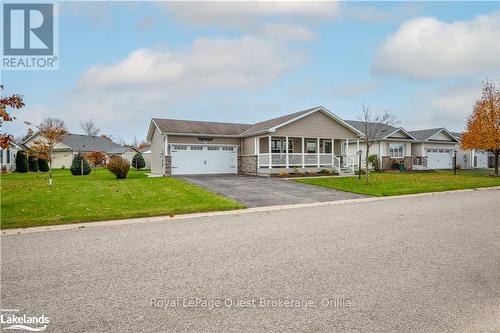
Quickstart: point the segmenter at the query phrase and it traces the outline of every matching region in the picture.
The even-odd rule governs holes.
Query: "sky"
[[[344,119],[357,119],[363,104],[375,111],[395,113],[401,126],[409,130],[442,127],[455,131],[462,130],[475,100],[481,96],[481,82],[488,79],[500,83],[500,2],[174,2],[60,2],[59,7],[59,69],[55,71],[2,71],[1,76],[5,96],[15,92],[23,95],[27,107],[15,113],[17,120],[3,128],[19,137],[28,129],[23,121],[38,123],[47,117],[63,118],[71,133],[81,133],[79,123],[92,119],[103,133],[128,141],[145,139],[151,117],[246,123],[252,123],[320,105]]]

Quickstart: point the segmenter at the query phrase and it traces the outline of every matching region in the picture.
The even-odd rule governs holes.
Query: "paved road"
[[[254,207],[319,202],[323,202],[367,197],[364,195],[346,192],[309,185],[277,178],[251,176],[231,175],[191,175],[189,176],[180,176],[180,178],[191,182],[208,189],[213,192],[218,193],[245,204],[249,207]]]
[[[17,308],[23,313],[49,316],[49,331],[63,332],[132,331],[164,332],[183,331],[224,332],[308,331],[320,332],[493,332],[500,329],[500,232],[498,214],[500,190],[489,190],[417,197],[395,198],[389,200],[192,219],[3,236],[2,241],[2,308]],[[166,308],[166,300],[177,298],[231,299],[224,308],[186,307],[190,303],[169,304],[175,308]],[[253,298],[263,298],[265,306],[251,307]],[[299,308],[287,307],[286,299],[298,300]]]

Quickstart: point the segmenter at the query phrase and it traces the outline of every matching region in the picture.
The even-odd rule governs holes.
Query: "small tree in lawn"
[[[94,151],[94,152],[87,153],[85,156],[86,158],[90,163],[94,169],[94,177],[95,175],[95,170],[97,166],[100,166],[104,164],[106,160],[106,155],[102,152],[98,151]]]
[[[42,141],[35,141],[33,146],[29,148],[35,151],[39,154],[45,156],[45,158],[49,163],[49,186],[52,186],[52,162],[53,150],[56,145],[61,142],[64,137],[67,133],[67,129],[63,121],[59,119],[55,118],[45,118],[40,125],[34,125],[28,122],[26,124],[35,126],[39,131],[40,134],[43,139]]]
[[[15,161],[16,165],[16,169],[15,171],[19,173],[24,173],[28,172],[28,162],[26,154],[23,150],[19,150],[16,154],[16,158]]]
[[[138,154],[135,154],[132,160],[132,166],[138,170],[145,167],[146,165],[145,161],[142,154],[140,153],[136,153]]]
[[[362,104],[362,111],[358,117],[362,124],[362,131],[364,136],[365,146],[365,157],[366,179],[367,185],[369,181],[369,165],[370,147],[376,142],[384,137],[389,134],[387,130],[398,122],[394,115],[385,112],[381,114],[374,114],[369,108]]]
[[[85,158],[83,154],[79,153],[73,158],[72,164],[70,168],[71,174],[75,176],[80,175],[86,175],[90,174],[91,170],[90,166],[88,162]]]
[[[473,112],[468,118],[465,132],[462,136],[461,141],[461,146],[465,149],[480,149],[492,152],[495,157],[495,176],[499,175],[500,136],[500,92],[493,82],[487,80],[483,85],[481,98],[477,100],[473,108]]]

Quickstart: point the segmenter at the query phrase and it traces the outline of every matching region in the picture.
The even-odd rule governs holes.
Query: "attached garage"
[[[178,144],[172,144],[170,147],[172,170],[172,175],[201,174],[237,174],[237,146],[229,145]]]
[[[427,149],[427,167],[431,169],[449,169],[453,168],[453,153],[451,149]]]

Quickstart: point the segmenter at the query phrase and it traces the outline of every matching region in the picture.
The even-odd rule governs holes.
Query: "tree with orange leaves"
[[[500,90],[496,88],[495,84],[489,80],[483,83],[481,99],[477,100],[473,108],[473,112],[468,118],[465,132],[462,137],[461,144],[462,148],[467,149],[479,149],[489,151],[493,153],[495,157],[495,175],[498,176],[499,159],[500,151]]]
[[[7,110],[7,106],[14,109],[19,109],[25,106],[21,95],[15,94],[7,97],[0,97],[0,129],[3,121],[12,121],[16,117],[12,117]],[[0,148],[4,149],[8,148],[9,144],[13,141],[12,135],[5,133],[0,133]],[[3,90],[3,86],[0,84],[0,90]]]
[[[95,171],[97,166],[103,165],[106,161],[106,156],[103,152],[97,151],[86,153],[85,156],[90,162],[94,169],[94,177],[95,175]]]

